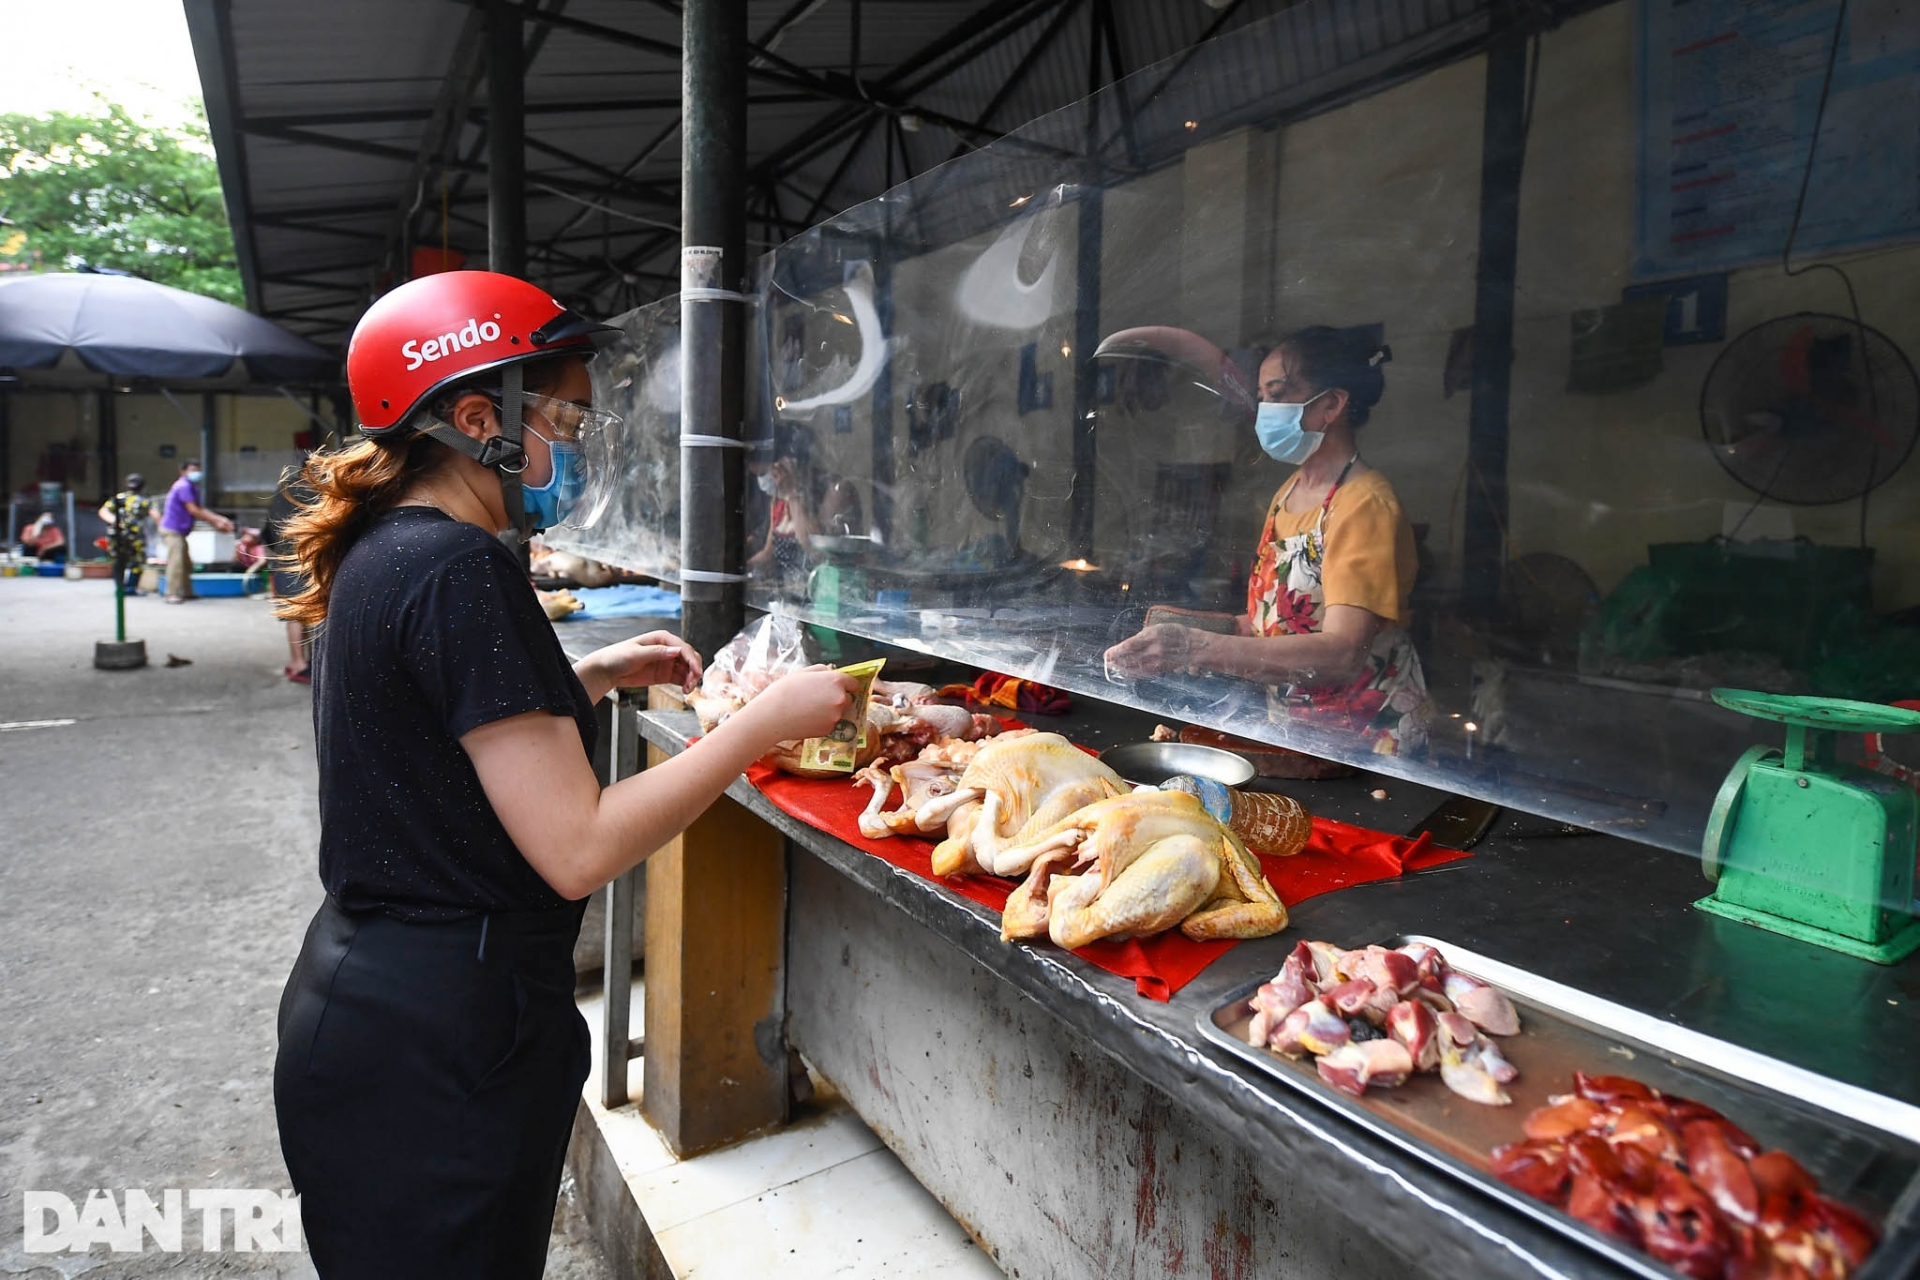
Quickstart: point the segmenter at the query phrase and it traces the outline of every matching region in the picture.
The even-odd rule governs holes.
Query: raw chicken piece
[[[1359,960],[1355,976],[1365,979],[1381,992],[1395,997],[1388,1006],[1413,993],[1419,985],[1420,979],[1418,964],[1410,956],[1378,946],[1368,946]]]
[[[1272,1031],[1268,1046],[1287,1056],[1298,1057],[1308,1052],[1319,1056],[1350,1042],[1350,1031],[1345,1022],[1323,1001],[1316,1000],[1293,1011]]]
[[[1116,773],[1057,734],[1034,733],[993,742],[979,752],[959,779],[955,794],[963,796],[948,823],[948,837],[934,851],[931,868],[939,876],[986,873],[1010,876],[1024,875],[1042,850],[1034,845],[1035,838],[1049,833],[1065,819],[1097,801],[1127,794],[1129,787]]]
[[[1297,944],[1272,982],[1260,986],[1251,1000],[1255,1015],[1248,1039],[1294,1058],[1309,1053],[1321,1058],[1317,1068],[1328,1083],[1358,1097],[1369,1084],[1396,1085],[1412,1072],[1438,1070],[1449,1090],[1483,1105],[1506,1105],[1512,1100],[1501,1086],[1515,1081],[1520,1073],[1465,1009],[1455,1011],[1460,1000],[1491,1028],[1519,1030],[1517,1017],[1502,993],[1467,975],[1453,973],[1437,947],[1415,942],[1394,950],[1376,946],[1347,950],[1310,938]]]
[[[1288,1012],[1313,999],[1317,993],[1311,979],[1313,971],[1311,955],[1302,943],[1285,961],[1280,972],[1269,986],[1276,988],[1276,997],[1279,1002],[1288,1002],[1284,1011]]]
[[[1313,965],[1312,979],[1317,986],[1324,987],[1335,985],[1345,978],[1338,972],[1337,961],[1344,953],[1341,949],[1321,941],[1309,941],[1303,945],[1308,946]]]
[[[1414,1001],[1401,1001],[1387,1013],[1386,1025],[1390,1036],[1407,1048],[1417,1070],[1432,1070],[1440,1065],[1439,1029],[1434,1015],[1426,1006]]]
[[[1305,1012],[1306,1018],[1300,1034],[1300,1043],[1311,1053],[1323,1055],[1348,1043],[1352,1034],[1344,1020],[1322,1000],[1315,1000],[1295,1013]]]
[[[877,839],[900,834],[929,836],[945,827],[953,812],[971,799],[958,794],[958,779],[984,745],[983,741],[948,737],[923,746],[913,759],[889,767],[881,760],[855,774],[853,784],[872,786],[875,794],[859,820],[860,831],[868,838]],[[895,785],[903,791],[900,807],[887,812],[883,809]],[[889,743],[899,740],[898,734],[884,739]]]
[[[1056,876],[1047,887],[1048,935],[1059,945],[1071,950],[1105,938],[1123,939],[1160,933],[1178,924],[1211,895],[1219,881],[1221,865],[1218,852],[1198,836],[1181,833],[1156,840],[1120,874],[1104,887],[1100,873]]]
[[[1517,1011],[1505,994],[1465,974],[1449,971],[1444,978],[1444,992],[1456,1010],[1476,1026],[1490,1034],[1508,1036],[1518,1034],[1520,1027]]]
[[[1003,851],[1002,862],[1028,867],[1039,857],[1059,849],[1074,849],[1086,875],[1056,876],[1047,886],[1049,936],[1058,944],[1071,949],[1101,938],[1122,938],[1152,934],[1176,925],[1193,938],[1264,936],[1285,927],[1286,911],[1245,848],[1189,795],[1141,790],[1082,807],[1028,845]]]
[[[1478,1034],[1477,1030],[1468,1019],[1457,1013],[1441,1013],[1436,1015],[1436,1021],[1445,1039],[1456,1047],[1463,1048],[1473,1043]]]
[[[1318,1059],[1316,1069],[1321,1078],[1335,1088],[1356,1097],[1363,1096],[1369,1084],[1391,1087],[1402,1083],[1414,1069],[1414,1063],[1405,1046],[1391,1039],[1379,1039],[1360,1043],[1350,1043]]]
[[[1444,1084],[1457,1095],[1483,1105],[1509,1105],[1512,1099],[1481,1063],[1463,1056],[1458,1048],[1448,1044],[1442,1048],[1440,1072]]]
[[[1518,1078],[1519,1072],[1504,1056],[1495,1042],[1482,1036],[1469,1047],[1465,1055],[1483,1070],[1498,1084],[1509,1084]]]
[[[1028,877],[1010,896],[1003,912],[1001,941],[1029,940],[1047,937],[1050,906],[1050,887],[1055,878],[1070,870],[1075,856],[1073,850],[1055,850],[1036,859]]]
[[[1344,1017],[1352,1017],[1359,1014],[1375,996],[1376,990],[1372,983],[1363,978],[1357,978],[1326,989],[1322,994],[1322,998]]]

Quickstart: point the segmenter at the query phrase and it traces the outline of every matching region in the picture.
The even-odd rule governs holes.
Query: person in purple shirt
[[[199,486],[205,475],[198,461],[191,459],[182,464],[179,476],[167,494],[160,527],[167,554],[166,603],[177,604],[193,598],[191,558],[188,549],[188,537],[197,519],[204,520],[219,530],[231,532],[235,526],[231,520],[201,506]]]

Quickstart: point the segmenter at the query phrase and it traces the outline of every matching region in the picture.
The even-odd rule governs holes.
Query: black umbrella
[[[226,303],[130,276],[79,273],[28,275],[0,282],[0,370],[48,370],[75,365],[114,377],[159,380],[229,380],[272,383],[333,381],[338,375],[339,360],[320,347],[260,317]]]

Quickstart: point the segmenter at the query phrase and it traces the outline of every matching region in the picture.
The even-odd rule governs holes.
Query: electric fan
[[[984,516],[1001,523],[1008,558],[1017,557],[1020,552],[1020,522],[1026,482],[1031,466],[1020,459],[1004,441],[992,436],[981,436],[973,440],[964,454],[963,467],[966,489],[975,508]]]
[[[1700,394],[1702,430],[1717,460],[1736,479],[1766,500],[1795,505],[1835,504],[1860,498],[1890,478],[1908,459],[1920,434],[1920,382],[1910,361],[1884,333],[1849,318],[1832,314],[1800,313],[1763,322],[1730,342],[1711,366]]]

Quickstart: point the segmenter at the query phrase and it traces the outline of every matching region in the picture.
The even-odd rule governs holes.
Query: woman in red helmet
[[[517,559],[496,534],[551,524],[577,484],[577,437],[612,417],[593,409],[586,360],[613,331],[580,319],[533,284],[488,272],[452,272],[405,284],[374,303],[354,332],[347,376],[365,440],[309,461],[304,476],[316,496],[288,526],[304,587],[280,613],[318,629],[312,666],[322,825],[319,871],[327,892],[282,996],[274,1090],[282,1143],[313,1261],[324,1279],[539,1276],[571,1126],[588,1067],[588,1031],[574,1005],[572,952],[586,897],[680,831],[774,742],[827,733],[849,705],[850,681],[824,668],[790,674],[679,758],[603,790],[590,764],[595,701],[612,687],[697,680],[700,658],[675,636],[658,631],[568,663]]]

